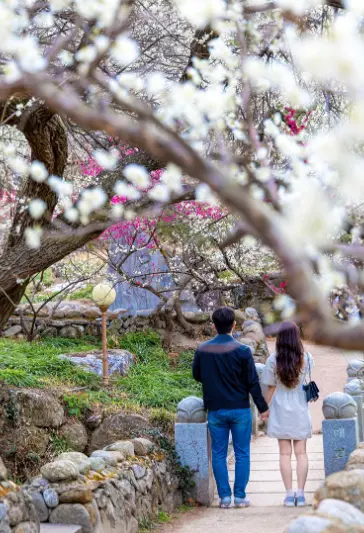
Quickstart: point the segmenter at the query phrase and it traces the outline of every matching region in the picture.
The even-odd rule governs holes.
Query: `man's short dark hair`
[[[225,306],[217,309],[213,312],[212,319],[216,329],[219,334],[224,334],[231,333],[235,320],[235,314],[234,310],[230,307]]]

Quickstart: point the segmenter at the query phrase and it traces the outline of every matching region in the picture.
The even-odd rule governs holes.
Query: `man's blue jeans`
[[[232,435],[236,463],[235,468],[235,477],[234,494],[235,498],[246,498],[246,487],[249,481],[250,469],[250,445],[252,429],[252,416],[250,408],[246,409],[239,409],[210,411],[208,414],[208,425],[212,442],[212,464],[218,492],[220,498],[231,497],[231,489],[229,484],[229,480],[227,462],[227,458],[230,430]]]

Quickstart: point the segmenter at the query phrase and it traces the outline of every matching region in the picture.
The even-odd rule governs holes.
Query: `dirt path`
[[[284,490],[279,471],[279,459],[277,442],[267,437],[263,437],[252,442],[251,457],[251,476],[248,488],[248,495],[252,502],[252,506],[248,509],[237,509],[222,510],[218,509],[216,500],[215,505],[208,509],[196,509],[165,525],[160,529],[160,533],[209,533],[213,532],[234,533],[269,533],[283,533],[291,520],[303,512],[302,509],[283,509],[282,504]],[[355,358],[355,353],[345,357],[340,351],[330,348],[313,346],[307,343],[304,347],[313,355],[315,362],[315,368],[313,372],[313,378],[317,383],[320,389],[320,400],[312,406],[311,410],[313,429],[316,434],[309,442],[308,448],[310,465],[306,494],[308,502],[311,503],[314,492],[324,478],[321,429],[322,415],[322,399],[331,392],[342,391],[346,380],[346,368],[348,360]],[[229,472],[231,483],[234,479],[234,463],[233,458],[229,465]],[[270,351],[274,351],[274,342],[268,341]]]

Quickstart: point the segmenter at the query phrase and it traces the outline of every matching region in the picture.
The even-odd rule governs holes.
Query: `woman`
[[[276,345],[276,352],[268,358],[262,377],[262,383],[266,388],[266,400],[270,407],[267,433],[269,437],[277,438],[279,443],[281,475],[286,489],[286,497],[283,504],[289,507],[306,505],[304,490],[308,472],[308,460],[306,450],[306,440],[312,437],[312,425],[308,405],[303,387],[305,380],[309,381],[309,375],[314,365],[312,356],[304,350],[301,340],[298,326],[290,322],[284,322],[281,326],[277,336]],[[292,441],[297,463],[297,492],[292,491],[292,467],[291,463],[292,447]]]

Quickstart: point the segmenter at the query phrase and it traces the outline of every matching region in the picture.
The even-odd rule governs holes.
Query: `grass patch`
[[[66,339],[56,338],[54,339],[45,339],[31,343],[24,341],[17,341],[5,339],[0,339],[0,379],[10,385],[22,387],[39,387],[55,380],[61,383],[77,386],[95,387],[102,382],[97,375],[79,368],[71,362],[57,357],[58,355],[78,351],[87,351],[95,348],[99,343],[93,339]]]
[[[119,407],[134,411],[144,408],[149,408],[156,424],[167,431],[172,427],[177,404],[186,396],[201,395],[201,386],[193,380],[191,370],[193,351],[183,351],[175,361],[172,369],[167,353],[163,350],[160,337],[153,331],[124,334],[119,340],[119,346],[136,355],[137,364],[131,368],[129,375],[125,378],[118,377],[111,379],[110,387],[106,390],[102,389],[102,381],[100,377],[75,365],[71,362],[57,357],[62,354],[87,351],[100,347],[100,342],[92,338],[74,339],[52,338],[31,342],[0,339],[0,380],[12,386],[23,387],[43,387],[48,386],[87,387],[84,391],[64,394],[64,402],[68,415],[79,417],[98,406],[114,408]]]
[[[177,404],[186,396],[201,394],[201,386],[193,380],[191,370],[192,352],[183,352],[183,356],[174,369],[170,367],[169,359],[161,344],[161,339],[154,333],[136,333],[125,335],[121,343],[122,347],[137,355],[137,364],[131,370],[127,378],[118,381],[129,397],[138,403],[146,407],[157,408],[163,408],[169,411],[175,411]]]

